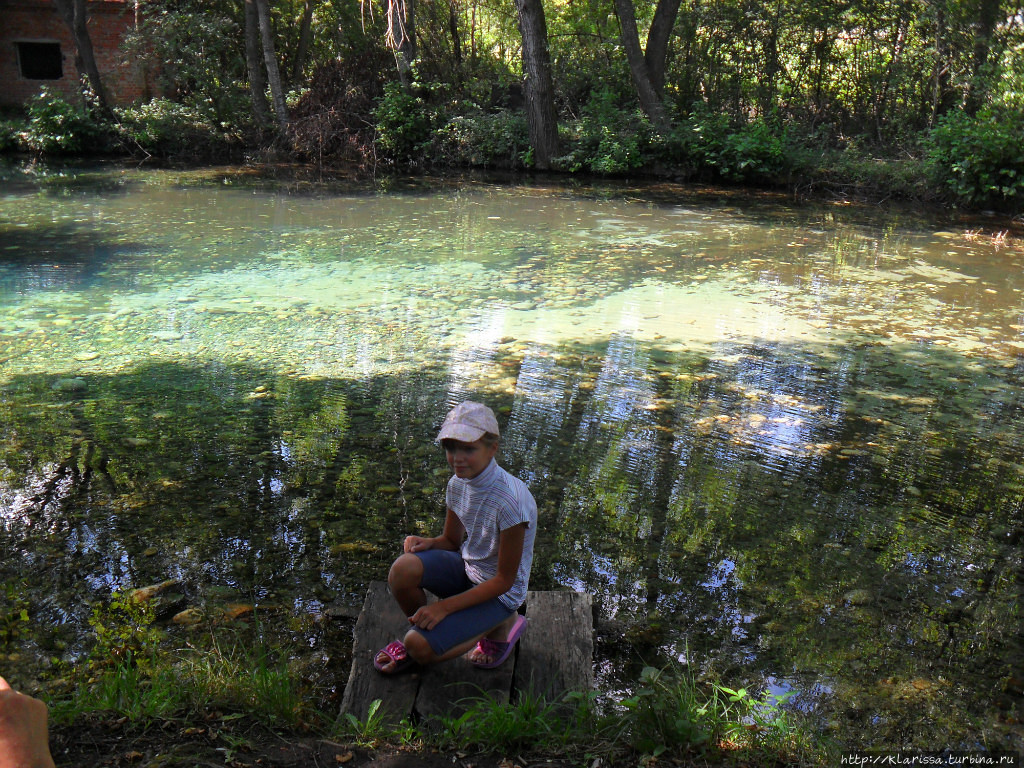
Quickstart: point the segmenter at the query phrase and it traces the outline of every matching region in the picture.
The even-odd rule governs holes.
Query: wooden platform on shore
[[[460,658],[408,674],[389,676],[378,673],[371,660],[378,650],[405,633],[408,623],[383,582],[372,582],[355,628],[352,665],[341,708],[342,713],[365,719],[371,703],[379,698],[382,703],[378,711],[388,723],[396,724],[404,718],[419,722],[443,715],[457,715],[464,711],[464,700],[486,695],[507,703],[519,692],[527,692],[553,700],[568,691],[590,691],[593,687],[593,629],[592,600],[589,594],[565,591],[529,592],[524,611],[530,623],[518,642],[514,655],[500,668],[489,670],[479,669]]]

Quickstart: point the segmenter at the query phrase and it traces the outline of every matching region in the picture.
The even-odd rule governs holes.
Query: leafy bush
[[[377,129],[377,142],[389,158],[401,163],[410,163],[420,160],[431,144],[432,117],[431,112],[422,97],[415,95],[397,82],[392,82],[385,86],[384,93],[374,112]]]
[[[18,136],[19,132],[19,128],[18,124],[12,121],[0,120],[0,153],[15,151],[18,147],[19,143]]]
[[[66,101],[60,96],[49,92],[45,88],[28,102],[28,124],[24,136],[29,149],[42,153],[77,153],[102,147],[105,134],[104,127],[85,110]]]
[[[140,23],[124,42],[127,55],[146,62],[155,75],[161,92],[172,96],[176,102],[188,105],[215,131],[234,130],[252,120],[251,100],[242,83],[246,81],[245,59],[238,55],[240,43],[240,25],[215,3],[205,3],[194,0],[154,0],[140,5]]]
[[[557,160],[558,165],[570,171],[586,170],[603,174],[620,174],[637,169],[644,165],[646,158],[646,151],[652,140],[653,130],[646,116],[635,110],[629,111],[619,108],[617,96],[607,88],[591,93],[591,98],[582,110],[572,151]]]
[[[1019,207],[1024,200],[1024,144],[1021,140],[1020,126],[1024,121],[1024,114],[999,114],[992,110],[986,110],[973,117],[961,111],[951,112],[944,116],[931,134],[929,156],[937,182],[950,189],[957,199],[972,205],[989,206],[1001,209]]]
[[[712,180],[719,180],[738,183],[773,183],[799,165],[801,152],[783,125],[776,119],[759,118],[739,127],[732,125],[727,115],[698,109],[679,122],[664,145],[665,159],[682,167],[686,175]]]
[[[199,113],[191,107],[162,98],[157,98],[147,103],[117,110],[120,135],[132,145],[149,153],[172,154],[184,152],[194,152],[198,145],[215,143],[219,137],[212,133],[208,125]]]
[[[463,165],[496,166],[504,169],[523,165],[523,159],[530,147],[526,119],[524,113],[507,110],[501,110],[493,114],[482,113],[470,115],[460,115],[453,117],[436,132],[440,153],[450,165]]]

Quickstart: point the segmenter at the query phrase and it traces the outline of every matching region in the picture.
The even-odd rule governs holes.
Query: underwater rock
[[[84,391],[88,386],[85,380],[79,377],[67,378],[57,380],[51,387],[51,390],[60,392],[71,393]]]
[[[140,602],[144,602],[152,599],[157,596],[174,588],[180,587],[182,582],[176,579],[170,579],[163,582],[134,589],[129,594],[133,601]]]
[[[140,603],[144,602],[149,604],[156,619],[164,620],[181,610],[186,601],[186,597],[176,590],[181,586],[181,581],[172,579],[167,581],[133,590],[130,594],[132,601]]]
[[[236,620],[254,614],[255,608],[252,604],[229,604],[224,607],[223,612],[223,618],[227,620]]]
[[[361,607],[343,604],[329,607],[326,612],[328,617],[336,619],[358,619],[361,612]]]
[[[183,610],[172,617],[171,622],[178,625],[187,626],[193,626],[203,621],[204,615],[201,609],[194,607]]]
[[[843,595],[843,602],[852,606],[862,606],[870,604],[874,601],[874,597],[872,593],[865,589],[855,589],[849,591]]]

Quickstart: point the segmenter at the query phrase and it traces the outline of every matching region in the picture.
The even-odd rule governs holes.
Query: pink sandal
[[[409,655],[403,643],[396,640],[389,644],[374,656],[374,665],[377,670],[383,674],[393,675],[408,671],[415,667],[417,663]],[[382,653],[388,657],[388,661],[381,662],[378,658]],[[394,667],[390,669],[385,668],[389,662],[394,664]]]
[[[519,614],[510,632],[506,641],[497,641],[483,638],[477,643],[476,652],[493,660],[486,662],[479,662],[470,660],[470,663],[479,668],[492,669],[502,665],[511,653],[516,643],[527,625],[527,619]]]

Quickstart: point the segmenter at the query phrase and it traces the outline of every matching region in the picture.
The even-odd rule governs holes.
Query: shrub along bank
[[[525,694],[509,705],[485,697],[470,701],[466,712],[423,724],[386,725],[376,701],[363,718],[337,714],[346,663],[313,664],[301,644],[286,640],[293,627],[280,613],[245,613],[245,620],[226,620],[212,612],[202,621],[174,633],[157,621],[153,603],[128,591],[94,607],[89,624],[94,632],[89,650],[75,663],[57,662],[37,671],[41,694],[48,700],[58,765],[91,766],[90,759],[102,755],[105,764],[200,765],[219,759],[231,766],[278,765],[265,755],[281,752],[282,745],[330,741],[361,749],[399,748],[422,755],[434,753],[531,756],[555,766],[669,764],[679,758],[706,763],[823,765],[832,758],[830,745],[780,697],[729,688],[712,678],[697,680],[685,666],[645,667],[630,694],[575,693],[553,702]],[[343,748],[331,764],[349,761]]]
[[[656,129],[644,113],[621,103],[610,90],[593,92],[577,116],[560,121],[561,154],[552,165],[564,174],[670,178],[677,181],[788,189],[799,194],[875,199],[892,198],[951,204],[1016,214],[1024,210],[1024,151],[1018,116],[989,108],[972,117],[956,110],[939,120],[935,128],[918,136],[915,145],[896,148],[825,137],[775,115],[740,121],[700,107],[674,116],[665,129]],[[355,168],[367,173],[444,171],[471,168],[529,171],[533,163],[524,111],[508,108],[484,108],[472,102],[451,100],[445,88],[424,83],[408,88],[392,84],[347,90],[348,103],[331,106],[335,90],[310,88],[291,98],[292,121],[285,131],[258,130],[251,124],[211,121],[191,107],[165,99],[113,110],[107,118],[45,91],[29,102],[24,116],[0,122],[0,152],[29,152],[36,155],[116,155],[191,162],[235,162],[245,159],[282,159]]]

